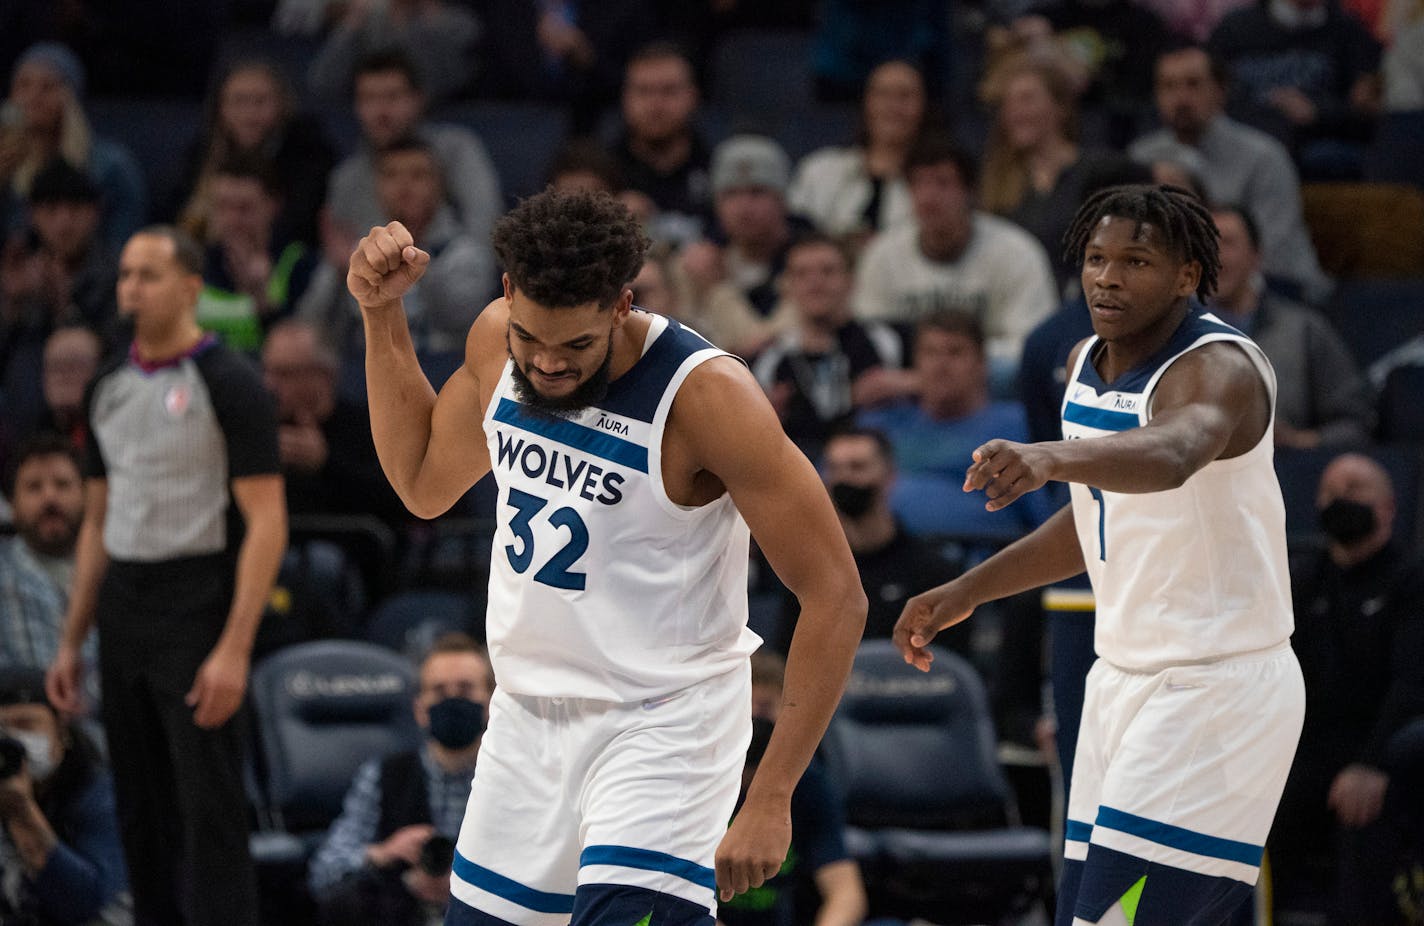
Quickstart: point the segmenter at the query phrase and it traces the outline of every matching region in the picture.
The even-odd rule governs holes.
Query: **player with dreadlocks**
[[[1128,186],[1106,189],[1085,202],[1066,237],[1069,253],[1082,267],[1081,279],[1095,334],[1076,347],[1069,358],[1062,416],[1065,440],[1030,444],[993,440],[975,450],[963,490],[985,492],[988,510],[999,510],[1050,480],[1070,482],[1072,502],[1034,532],[955,580],[909,600],[894,636],[907,661],[929,671],[935,633],[966,618],[977,605],[1088,571],[1097,601],[1095,644],[1098,659],[1089,673],[1070,795],[1057,924],[1219,924],[1245,912],[1301,729],[1305,690],[1288,640],[1294,628],[1287,571],[1283,502],[1272,465],[1275,376],[1263,353],[1250,339],[1205,311],[1191,298],[1211,292],[1219,264],[1216,228],[1200,202],[1171,187]]]

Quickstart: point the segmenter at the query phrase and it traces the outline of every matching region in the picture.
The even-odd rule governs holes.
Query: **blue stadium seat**
[[[745,29],[729,32],[720,39],[713,51],[708,98],[723,109],[785,113],[796,113],[814,101],[811,77],[811,35],[803,30]]]
[[[1379,438],[1383,441],[1393,443],[1424,443],[1424,366],[1414,365],[1403,365],[1391,370],[1385,380],[1379,399]]]
[[[569,133],[570,124],[568,114],[563,108],[547,104],[527,102],[476,101],[446,105],[431,115],[432,121],[460,124],[473,130],[485,145],[494,164],[506,200],[512,205],[518,198],[531,195],[543,189],[550,161]]]
[[[1424,279],[1340,280],[1326,310],[1331,322],[1347,343],[1362,367],[1367,367],[1390,350],[1424,332]]]
[[[133,99],[111,98],[88,101],[86,111],[96,134],[126,146],[137,160],[148,186],[149,203],[164,203],[182,184],[185,155],[201,127],[203,116],[202,104],[196,101],[167,99]]]
[[[254,654],[259,657],[287,645],[318,639],[355,636],[365,612],[366,592],[359,570],[341,546],[329,540],[294,538],[284,556],[254,647]]]
[[[457,631],[480,637],[482,610],[479,602],[474,596],[444,590],[409,590],[395,593],[381,602],[373,609],[367,630],[367,639],[371,642],[403,654],[413,663],[417,662],[434,641],[444,633]]]
[[[1365,160],[1364,171],[1366,180],[1408,183],[1424,188],[1424,110],[1385,113],[1380,119],[1370,151]]]
[[[1051,839],[1045,830],[1019,826],[1013,793],[997,757],[997,742],[983,685],[973,667],[951,651],[936,649],[934,668],[927,675],[906,664],[889,640],[870,640],[860,645],[850,680],[823,747],[831,773],[847,797],[848,843],[864,868],[871,901],[871,917],[922,918],[938,923],[997,922],[1052,894]]]
[[[853,143],[860,120],[858,107],[851,105],[819,103],[811,103],[799,108],[770,132],[783,146],[794,163],[819,148],[848,146]]]
[[[259,749],[258,784],[269,814],[284,831],[299,836],[310,849],[340,812],[342,800],[358,767],[369,759],[418,746],[423,738],[413,716],[412,703],[417,691],[416,670],[411,662],[383,647],[360,641],[322,641],[291,646],[260,662],[252,674],[251,691]]]

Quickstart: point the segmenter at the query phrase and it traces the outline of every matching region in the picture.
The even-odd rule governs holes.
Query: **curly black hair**
[[[1160,232],[1169,251],[1185,261],[1197,261],[1202,269],[1196,293],[1204,299],[1215,290],[1220,268],[1219,235],[1211,214],[1205,204],[1189,192],[1167,185],[1124,185],[1105,188],[1089,197],[1079,209],[1064,238],[1064,258],[1072,266],[1081,266],[1085,251],[1094,229],[1104,217],[1122,218],[1153,226]]]
[[[601,307],[610,307],[641,268],[650,242],[638,222],[622,203],[605,193],[575,192],[559,193],[550,188],[523,201],[498,221],[492,235],[494,248],[515,289],[547,308],[569,308],[595,302]]]

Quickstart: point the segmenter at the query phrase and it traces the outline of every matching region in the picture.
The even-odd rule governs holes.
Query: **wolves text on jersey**
[[[512,472],[517,470],[530,479],[540,479],[552,488],[576,491],[583,499],[611,506],[617,504],[624,498],[620,487],[626,479],[619,473],[605,470],[599,466],[586,460],[577,460],[566,452],[550,449],[521,437],[509,436],[501,429],[496,431],[498,464]]]

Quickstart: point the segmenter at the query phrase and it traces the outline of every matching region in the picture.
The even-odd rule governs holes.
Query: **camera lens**
[[[8,779],[20,771],[26,757],[26,751],[23,745],[12,737],[0,734],[0,779]]]
[[[451,871],[455,849],[455,843],[447,837],[440,834],[435,834],[428,838],[422,846],[419,857],[419,867],[426,873],[436,878],[447,874]]]

